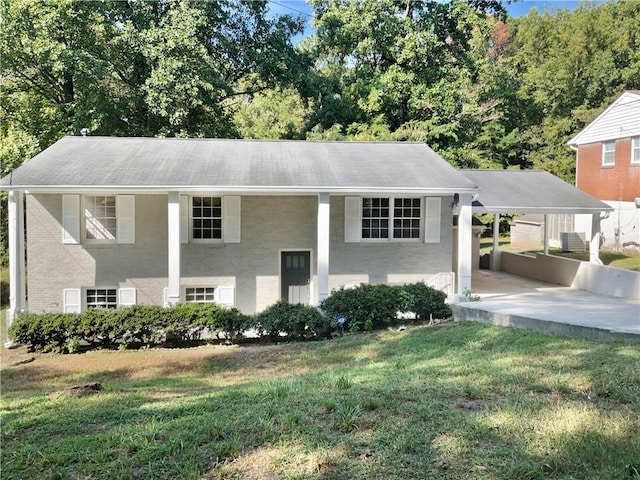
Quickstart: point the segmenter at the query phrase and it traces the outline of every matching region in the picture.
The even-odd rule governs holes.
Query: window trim
[[[218,287],[208,286],[185,286],[184,289],[184,303],[196,303],[201,304],[216,303],[216,299]],[[206,291],[202,293],[205,297],[205,300],[201,301],[195,300],[189,300],[189,289],[197,290],[195,289],[202,289],[204,290],[211,289],[211,293],[209,295]],[[211,300],[206,300],[206,296],[211,295]],[[197,295],[197,293],[194,294]]]
[[[82,292],[83,308],[84,312],[90,308],[109,308],[117,309],[119,306],[119,289],[116,287],[99,287],[85,287]],[[108,291],[113,290],[115,294],[114,295],[115,301],[111,304],[107,302],[106,306],[102,305],[98,305],[90,304],[88,297],[90,291],[97,291],[102,290]],[[105,293],[106,298],[111,296],[109,293]]]
[[[135,244],[135,195],[127,194],[119,194],[111,192],[102,192],[98,191],[84,194],[62,194],[62,210],[61,214],[62,244],[86,244],[90,245]],[[87,223],[86,206],[88,197],[113,197],[115,201],[115,239],[93,239],[87,238]]]
[[[118,208],[117,195],[115,194],[111,195],[109,194],[94,193],[82,195],[81,208],[82,222],[81,220],[82,230],[82,239],[84,243],[99,244],[106,244],[117,243],[118,237]],[[113,219],[115,223],[115,233],[114,238],[88,238],[88,234],[89,230],[87,226],[88,219],[90,218],[87,214],[87,210],[90,198],[96,199],[101,197],[104,198],[113,198],[114,217],[108,217]]]
[[[615,166],[616,143],[615,139],[610,141],[606,141],[602,142],[602,152],[601,165],[607,167]],[[610,162],[606,161],[607,153],[613,154],[613,160]],[[613,148],[608,150],[606,146],[613,146]]]
[[[422,243],[424,239],[425,213],[425,203],[422,196],[410,196],[365,196],[361,197],[359,214],[360,218],[359,224],[360,226],[360,242],[365,243]],[[367,217],[363,217],[364,203],[366,199],[389,199],[388,233],[388,237],[384,238],[366,238],[362,236],[363,224],[363,220]],[[396,199],[418,199],[420,203],[420,213],[418,231],[420,235],[416,238],[396,238],[394,235],[394,212],[395,206],[394,204]]]
[[[183,284],[180,288],[180,303],[201,303],[199,302],[187,302],[186,297],[186,290],[189,288],[214,288],[214,298],[213,302],[204,302],[207,303],[214,303],[220,306],[232,308],[236,306],[236,287],[225,284],[192,285],[194,284],[185,286]],[[163,288],[164,307],[168,306],[167,298],[168,290],[168,286]],[[229,301],[225,301],[229,295],[232,297]]]
[[[225,231],[225,227],[224,220],[225,216],[224,205],[224,196],[220,195],[213,195],[203,194],[201,195],[190,195],[188,198],[188,234],[189,242],[193,243],[212,244],[220,244],[224,243]],[[194,198],[220,198],[220,209],[221,213],[219,219],[221,224],[220,231],[220,238],[194,238],[194,227],[193,204]]]
[[[640,136],[635,136],[637,137],[632,137],[631,142],[631,155],[630,162],[632,165],[636,165],[640,164]]]

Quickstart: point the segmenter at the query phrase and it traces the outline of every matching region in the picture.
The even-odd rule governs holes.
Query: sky
[[[509,16],[513,17],[517,17],[525,15],[533,8],[537,8],[539,13],[546,11],[552,12],[560,8],[564,8],[572,10],[584,2],[577,0],[518,0],[508,4],[504,1],[505,6]],[[294,42],[314,32],[310,22],[312,15],[312,8],[303,0],[268,0],[270,5],[270,9],[273,14],[290,14],[296,16],[302,15],[307,21],[307,25],[305,31],[302,35],[295,37]],[[591,0],[598,4],[604,0]]]

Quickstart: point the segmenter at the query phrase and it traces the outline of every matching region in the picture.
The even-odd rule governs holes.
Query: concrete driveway
[[[510,274],[485,270],[473,271],[472,282],[472,295],[479,297],[479,301],[462,302],[452,306],[455,320],[474,320],[503,325],[508,325],[556,334],[593,339],[622,339],[640,342],[640,302],[628,299],[605,296],[558,285],[541,282]]]

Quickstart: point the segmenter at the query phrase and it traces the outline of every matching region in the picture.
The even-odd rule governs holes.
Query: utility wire
[[[273,0],[268,0],[268,2],[281,7],[288,9],[292,11],[306,16],[312,19],[313,15],[295,8],[289,6],[282,3],[277,2]]]

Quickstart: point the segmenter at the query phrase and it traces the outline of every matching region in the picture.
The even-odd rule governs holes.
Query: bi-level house
[[[1,180],[1,188],[9,192],[11,316],[24,309],[34,312],[77,312],[93,306],[111,307],[135,304],[169,305],[177,302],[214,301],[250,312],[261,310],[281,298],[315,305],[337,287],[362,283],[406,283],[450,276],[454,249],[458,249],[456,287],[460,293],[471,286],[472,199],[479,188],[427,146],[420,143],[264,141],[208,139],[85,137],[64,137]],[[459,215],[457,240],[453,241],[453,210]],[[24,245],[25,217],[28,241]]]
[[[567,143],[576,151],[576,187],[614,208],[600,223],[605,246],[618,248],[627,247],[640,248],[640,91],[626,91],[592,122]],[[586,216],[577,215],[575,219],[575,231],[585,231],[590,238],[591,219]]]

